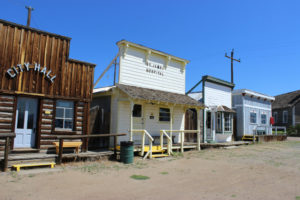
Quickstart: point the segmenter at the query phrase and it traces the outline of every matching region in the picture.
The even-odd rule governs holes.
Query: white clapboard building
[[[233,115],[235,112],[232,108],[232,91],[234,87],[234,84],[211,76],[202,76],[202,91],[189,93],[189,96],[202,103],[207,107],[203,110],[203,114],[204,124],[203,128],[204,136],[203,140],[206,142],[228,142],[232,141],[233,129]]]
[[[98,106],[110,113],[110,118],[109,129],[110,133],[129,133],[124,137],[120,137],[118,142],[123,140],[127,141],[132,139],[136,144],[140,144],[143,139],[142,137],[147,137],[148,133],[154,140],[153,144],[161,142],[159,137],[163,130],[168,130],[168,132],[173,138],[174,143],[184,140],[184,137],[181,137],[174,131],[185,130],[185,114],[188,109],[193,109],[199,112],[203,107],[201,103],[184,94],[185,93],[186,66],[189,61],[175,56],[134,43],[124,40],[120,40],[117,44],[119,48],[119,53],[115,59],[119,61],[118,82],[113,86],[101,88],[95,88],[93,92],[93,101],[92,106]],[[146,135],[138,134],[138,132],[146,132]],[[169,132],[173,130],[173,135]],[[198,130],[200,130],[200,121],[199,126]]]

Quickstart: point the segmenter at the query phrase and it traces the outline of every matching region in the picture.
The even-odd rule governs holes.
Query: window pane
[[[132,112],[133,117],[141,117],[142,110],[142,106],[138,104],[135,104]]]
[[[34,114],[29,111],[27,125],[27,129],[33,129],[34,115]]]
[[[63,119],[56,119],[55,122],[55,127],[58,128],[63,128]]]
[[[166,108],[160,108],[159,117],[159,121],[170,121],[170,109]]]
[[[261,122],[262,124],[266,124],[266,117],[267,119],[266,114],[262,114],[261,117]]]
[[[64,116],[64,109],[62,108],[56,108],[56,117],[63,118]]]
[[[71,101],[60,101],[60,100],[56,102],[56,115],[55,128],[57,128],[71,130],[73,129],[74,109],[74,103]]]
[[[65,112],[65,118],[73,118],[74,114],[73,109],[66,109]]]
[[[71,101],[60,101],[60,100],[56,102],[56,106],[58,107],[73,108],[74,107],[74,103]]]
[[[25,105],[20,105],[18,112],[18,115],[17,128],[21,129],[24,128],[24,117],[25,109]]]
[[[65,119],[65,124],[64,128],[67,129],[72,129],[73,127],[73,120],[68,120],[70,119],[66,120]]]
[[[250,113],[250,122],[252,123],[256,123],[256,113],[252,113],[254,112]]]

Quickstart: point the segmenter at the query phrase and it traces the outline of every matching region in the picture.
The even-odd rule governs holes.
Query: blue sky
[[[100,0],[16,0],[1,0],[0,18],[6,20],[25,25],[28,11],[23,6],[30,5],[36,9],[32,13],[31,27],[71,37],[70,58],[77,59],[97,64],[95,72],[96,79],[114,57],[118,50],[116,44],[120,39],[125,39],[187,59],[191,61],[187,66],[186,81],[186,91],[200,80],[203,75],[209,75],[230,81],[230,60],[224,57],[225,52],[230,53],[231,49],[235,48],[235,57],[241,59],[241,63],[234,63],[236,89],[246,88],[270,95],[275,95],[300,89],[300,1],[294,0],[179,0],[154,0],[150,1],[142,0],[112,0],[108,1]],[[103,78],[98,86],[112,85],[113,73],[111,69]]]

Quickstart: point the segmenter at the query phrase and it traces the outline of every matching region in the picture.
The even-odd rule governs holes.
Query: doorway
[[[185,115],[185,130],[197,130],[197,111],[194,109],[187,109]],[[197,142],[197,134],[193,133],[185,133],[185,136],[184,141],[187,142]]]
[[[16,136],[14,142],[14,147],[17,148],[30,148],[35,147],[36,134],[36,130],[37,110],[38,103],[37,99],[20,97],[17,99],[17,103],[15,129]]]
[[[142,108],[143,109],[141,104],[134,104],[132,112],[133,127],[131,127],[135,130],[143,130],[144,128],[144,123],[143,112]],[[142,137],[141,134],[134,134],[133,137],[134,144],[141,144]]]

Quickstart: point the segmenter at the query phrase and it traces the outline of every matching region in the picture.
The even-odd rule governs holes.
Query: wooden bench
[[[63,142],[63,148],[75,148],[76,150],[77,155],[79,152],[79,148],[81,147],[82,143],[81,141],[76,141],[78,142]],[[56,147],[56,152],[58,155],[59,151],[59,142],[53,142],[53,143]]]
[[[48,163],[38,163],[22,164],[16,164],[12,166],[12,167],[16,169],[17,172],[21,170],[19,169],[22,167],[30,167],[45,166],[51,166],[51,168],[55,168],[54,167],[56,163],[52,162]]]

